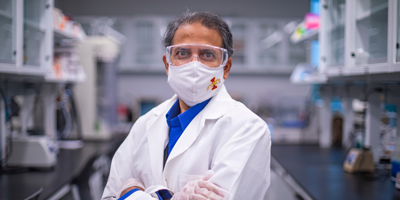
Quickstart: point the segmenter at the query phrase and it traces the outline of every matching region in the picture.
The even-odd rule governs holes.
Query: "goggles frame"
[[[225,66],[227,62],[229,57],[228,52],[225,48],[223,48],[211,45],[194,43],[185,43],[181,44],[173,45],[166,47],[166,57],[167,63],[171,66],[176,66],[171,61],[171,50],[173,47],[184,46],[202,46],[217,49],[221,50],[222,55],[221,62],[218,67],[209,67],[212,68],[220,68],[221,66]],[[188,63],[193,62],[191,61],[193,57],[194,56],[192,56]],[[201,59],[197,56],[199,60],[200,64],[201,63]],[[187,64],[186,62],[185,64]]]

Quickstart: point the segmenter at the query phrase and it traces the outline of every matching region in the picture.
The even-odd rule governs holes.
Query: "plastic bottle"
[[[397,145],[395,150],[393,152],[392,150],[391,161],[392,166],[391,171],[392,180],[395,180],[396,176],[397,173],[400,172],[400,141]]]

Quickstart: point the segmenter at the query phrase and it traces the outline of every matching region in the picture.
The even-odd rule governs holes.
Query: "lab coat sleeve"
[[[155,198],[145,192],[141,191],[138,191],[132,194],[124,200],[157,200],[160,198]]]
[[[109,177],[105,188],[103,192],[102,199],[105,200],[118,199],[118,193],[122,187],[125,181],[130,178],[134,178],[142,182],[143,182],[142,178],[139,173],[134,171],[134,166],[135,159],[141,159],[134,156],[133,152],[137,152],[142,150],[133,148],[131,148],[136,146],[135,142],[140,141],[141,137],[137,133],[140,132],[140,128],[144,126],[142,124],[143,119],[139,118],[137,122],[133,126],[130,132],[124,141],[120,146],[116,152],[112,160],[111,165]],[[140,196],[139,200],[140,199],[145,199],[146,193],[144,192],[136,192],[130,196],[129,199],[139,199],[135,197]],[[147,194],[148,197],[151,198],[151,196]]]
[[[215,157],[212,169],[216,174],[209,180],[224,189],[228,190],[230,200],[246,200],[250,199],[255,200],[261,200],[263,199],[270,184],[270,157],[271,143],[269,130],[265,122],[260,119],[253,122],[249,122],[239,128],[223,147]]]

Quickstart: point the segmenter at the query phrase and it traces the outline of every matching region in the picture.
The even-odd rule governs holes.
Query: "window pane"
[[[13,53],[13,40],[15,40],[13,32],[13,26],[12,5],[12,0],[1,0],[0,3],[0,47],[1,45],[0,52],[0,63],[14,63],[15,61]]]
[[[294,68],[297,64],[307,62],[307,52],[310,51],[307,44],[307,41],[302,41],[304,42],[299,42],[295,44],[291,42],[290,41],[289,50],[289,65]]]
[[[344,28],[345,20],[345,0],[328,0],[328,8],[327,17],[324,22],[326,26],[327,36],[327,40],[328,44],[327,45],[329,48],[326,49],[326,61],[328,66],[344,66],[344,38],[345,26]]]
[[[358,0],[358,8],[356,18],[356,48],[355,52],[356,58],[356,64],[359,65],[369,63],[369,64],[376,63],[383,63],[387,62],[387,45],[388,37],[387,39],[388,29],[388,0]]]
[[[400,46],[399,48],[400,42],[400,1],[398,1],[397,18],[397,41],[396,56],[397,54],[396,59],[397,60],[395,61],[400,62]]]
[[[279,45],[283,38],[283,34],[282,32],[278,30],[278,25],[274,24],[261,24],[259,28],[260,32],[258,42],[257,42],[259,50],[258,51],[258,61],[260,68],[272,68],[277,66],[278,62]]]
[[[155,36],[155,25],[150,21],[140,21],[135,24],[135,38],[136,42],[135,53],[136,62],[134,63],[141,64],[150,64],[158,61],[156,57],[155,59],[156,53],[154,46],[155,48],[155,43],[156,41],[154,40]]]
[[[245,47],[246,43],[245,38],[245,30],[246,26],[245,25],[240,23],[241,24],[233,24],[231,28],[231,30],[233,37],[233,43],[234,53],[232,57],[232,62],[235,64],[242,65],[246,63],[245,56]]]
[[[46,19],[45,18],[46,1],[42,0],[24,0],[24,33],[23,31],[24,37],[24,43],[23,48],[24,52],[23,63],[27,65],[34,66],[40,66],[40,62],[42,54],[42,49],[45,32],[43,26]]]

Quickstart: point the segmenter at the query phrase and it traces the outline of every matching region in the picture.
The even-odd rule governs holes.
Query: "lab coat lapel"
[[[208,104],[190,123],[180,137],[177,142],[170,154],[167,161],[165,168],[167,168],[168,162],[172,160],[187,150],[195,141],[197,139],[203,128],[207,119],[216,119],[220,117],[225,113],[227,109],[232,103],[231,98],[227,92],[224,86],[220,90],[220,92],[216,96],[212,98]]]
[[[153,120],[148,121],[146,124],[146,130],[147,140],[149,149],[149,156],[151,164],[152,173],[154,178],[160,180],[153,180],[157,183],[162,183],[163,159],[164,149],[167,144],[168,140],[168,134],[169,128],[167,124],[165,114],[173,104],[177,97],[175,96],[168,102],[162,106],[157,108],[154,112],[156,116]]]
[[[201,111],[190,123],[180,137],[170,153],[166,165],[167,167],[168,162],[172,160],[187,150],[194,142],[196,140],[204,125],[204,120],[202,117]]]

